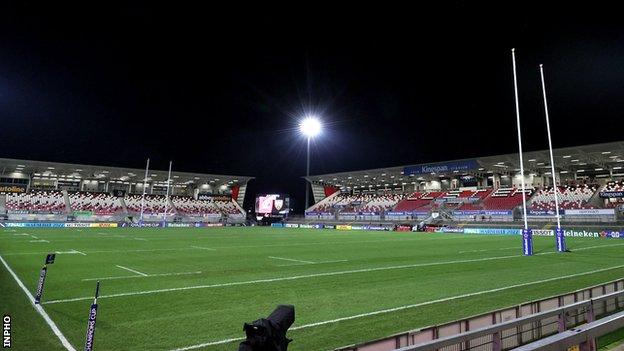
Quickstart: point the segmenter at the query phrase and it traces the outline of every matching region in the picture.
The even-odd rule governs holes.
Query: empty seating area
[[[407,196],[404,194],[384,194],[380,195],[371,195],[366,204],[360,208],[360,212],[371,212],[376,213],[388,211],[392,210],[396,206],[398,202],[405,198]]]
[[[447,193],[445,192],[439,192],[436,191],[432,192],[416,192],[411,194],[406,198],[398,203],[394,210],[398,212],[408,212],[416,210],[428,210],[434,207],[434,200],[441,198]]]
[[[90,211],[97,215],[108,215],[115,214],[123,210],[119,198],[113,196],[107,193],[76,192],[76,193],[69,193],[70,206],[72,211]]]
[[[588,203],[597,190],[597,186],[591,185],[582,185],[578,186],[568,186],[558,187],[558,199],[560,208],[565,209],[591,209],[595,207]],[[537,191],[531,200],[530,208],[534,210],[555,210],[555,187],[549,187]]]
[[[511,210],[516,207],[522,204],[523,198],[521,189],[514,188],[500,188],[493,192],[488,197],[484,199],[482,203],[483,209],[490,210]],[[529,189],[525,189],[526,198],[527,202],[534,190],[531,188],[527,188]]]
[[[231,215],[244,215],[240,208],[237,204],[232,201],[214,201],[214,203],[223,213]]]
[[[174,213],[175,211],[172,207],[166,205],[166,199],[164,196],[156,195],[145,195],[143,210],[143,214],[161,214],[165,213],[165,209],[167,209],[167,213]],[[129,212],[133,212],[140,213],[141,209],[142,195],[135,194],[137,195],[127,195],[124,199],[127,208]]]
[[[37,213],[62,213],[66,210],[66,206],[63,193],[59,191],[33,191],[23,194],[6,194],[6,206],[7,211],[12,212]]]
[[[177,211],[177,213],[182,214],[194,216],[213,215],[221,213],[218,207],[211,201],[201,200],[197,200],[193,198],[189,197],[173,196],[171,200]]]

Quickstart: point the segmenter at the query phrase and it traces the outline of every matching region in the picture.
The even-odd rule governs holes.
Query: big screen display
[[[256,198],[255,210],[256,214],[270,214],[274,215],[287,214],[289,211],[289,199],[287,195],[281,194],[268,194],[264,195],[258,195]]]

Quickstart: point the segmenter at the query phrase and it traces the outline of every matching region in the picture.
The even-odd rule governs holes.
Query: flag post
[[[53,264],[55,259],[55,254],[49,254],[46,256],[45,263],[40,272],[39,278],[36,291],[35,294],[34,303],[36,304],[40,304],[40,303],[43,293],[45,281],[47,274],[47,265],[49,264]]]
[[[551,166],[551,171],[553,182],[553,186],[555,198],[555,206],[557,226],[555,231],[557,252],[566,252],[564,232],[561,227],[560,218],[560,213],[558,195],[559,191],[556,177],[554,160],[552,142],[549,119],[549,114],[545,84],[543,65],[539,65],[541,78],[545,115],[550,156]]]
[[[523,245],[524,249],[523,251],[524,255],[529,256],[533,254],[532,245],[532,232],[528,227],[526,203],[526,192],[524,168],[523,162],[522,141],[521,132],[520,115],[518,94],[517,77],[516,69],[515,48],[512,48],[511,52],[512,54],[513,78],[514,84],[515,104],[518,140],[521,183],[524,228],[522,232],[523,236]]]
[[[90,308],[86,334],[86,339],[84,349],[84,351],[92,351],[93,349],[94,338],[96,323],[97,311],[98,307],[97,300],[99,293],[100,282],[97,280],[95,296],[93,303]]]

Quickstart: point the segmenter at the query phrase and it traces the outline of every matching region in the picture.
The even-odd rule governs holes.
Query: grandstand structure
[[[168,185],[168,171],[150,170],[147,179],[143,179],[146,170],[139,169],[8,159],[0,159],[0,220],[11,221],[137,221],[143,208],[143,220],[148,221],[207,222],[243,222],[247,216],[242,208],[247,184],[253,177],[182,172],[172,172]]]
[[[310,184],[313,192],[315,204],[306,210],[306,218],[315,220],[362,221],[382,220],[393,221],[420,221],[438,215],[452,221],[509,221],[520,220],[522,216],[522,192],[519,159],[517,154],[500,155],[475,158],[310,176],[305,178]],[[557,184],[553,184],[548,150],[525,152],[524,157],[527,209],[527,215],[532,220],[555,221],[555,191],[557,191],[562,217],[568,221],[612,222],[624,219],[624,142],[608,143],[553,149]]]

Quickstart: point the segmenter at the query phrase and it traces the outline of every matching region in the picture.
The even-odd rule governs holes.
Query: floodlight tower
[[[307,138],[307,158],[306,173],[306,177],[309,177],[310,169],[310,140],[320,134],[322,129],[322,125],[320,121],[317,117],[313,116],[307,116],[299,122],[299,129],[302,134]],[[304,215],[309,202],[309,188],[306,183],[306,190],[304,210]]]

